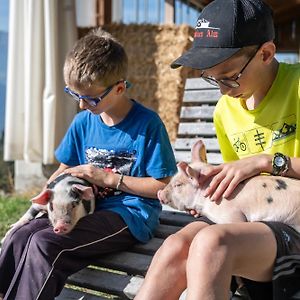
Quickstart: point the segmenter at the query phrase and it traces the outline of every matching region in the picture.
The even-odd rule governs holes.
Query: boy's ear
[[[126,90],[125,82],[120,82],[117,86],[116,92],[118,93],[116,94],[121,94],[125,92]]]
[[[120,86],[118,86],[116,91],[117,91],[118,94],[120,94],[124,92],[125,91],[124,87]]]
[[[275,44],[271,41],[264,43],[261,47],[261,54],[262,60],[263,62],[268,64],[271,63],[274,57],[276,52],[276,48]]]

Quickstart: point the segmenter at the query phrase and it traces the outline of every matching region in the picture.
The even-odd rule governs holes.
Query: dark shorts
[[[293,228],[285,224],[277,222],[262,222],[271,228],[275,236],[277,244],[277,254],[273,274],[272,282],[258,282],[246,279],[243,279],[252,300],[285,300],[300,299],[300,234]],[[215,224],[215,223],[205,217],[200,216],[196,221],[202,221],[210,225]]]
[[[272,283],[273,291],[273,298],[271,298],[275,300],[296,299],[300,299],[300,234],[296,230],[289,226],[285,224],[277,222],[263,222],[271,228],[276,238],[277,244],[277,254],[274,268],[273,273]],[[295,295],[298,294],[298,297]]]

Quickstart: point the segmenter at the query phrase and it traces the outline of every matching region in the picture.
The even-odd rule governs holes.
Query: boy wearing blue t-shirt
[[[4,294],[4,299],[52,299],[60,293],[68,276],[85,267],[105,253],[126,249],[137,242],[147,242],[152,236],[154,230],[158,224],[161,206],[156,196],[158,190],[162,189],[176,170],[175,160],[165,127],[157,114],[126,96],[126,90],[130,84],[126,81],[127,71],[127,56],[122,46],[109,34],[101,30],[97,29],[80,39],[66,58],[64,72],[66,86],[65,90],[76,100],[83,111],[76,115],[65,136],[56,151],[56,156],[60,164],[59,168],[50,178],[48,182],[52,181],[63,172],[82,178],[109,191],[105,197],[97,201],[95,213],[82,218],[71,233],[62,236],[54,233],[46,218],[35,219],[15,232],[5,241],[0,259],[0,293]]]

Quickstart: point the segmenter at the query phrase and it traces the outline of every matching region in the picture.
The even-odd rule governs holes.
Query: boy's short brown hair
[[[122,45],[109,33],[99,28],[98,28],[91,31],[85,36],[77,41],[77,42],[71,51],[67,55],[64,66],[64,78],[67,85],[71,87],[79,88],[87,88],[96,84],[106,87],[110,86],[120,80],[125,80],[127,75],[128,59],[125,51]]]

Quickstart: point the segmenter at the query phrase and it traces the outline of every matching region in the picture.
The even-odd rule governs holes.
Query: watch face
[[[277,156],[276,158],[275,156],[274,163],[277,167],[281,167],[284,166],[285,162],[284,158],[279,156]]]

